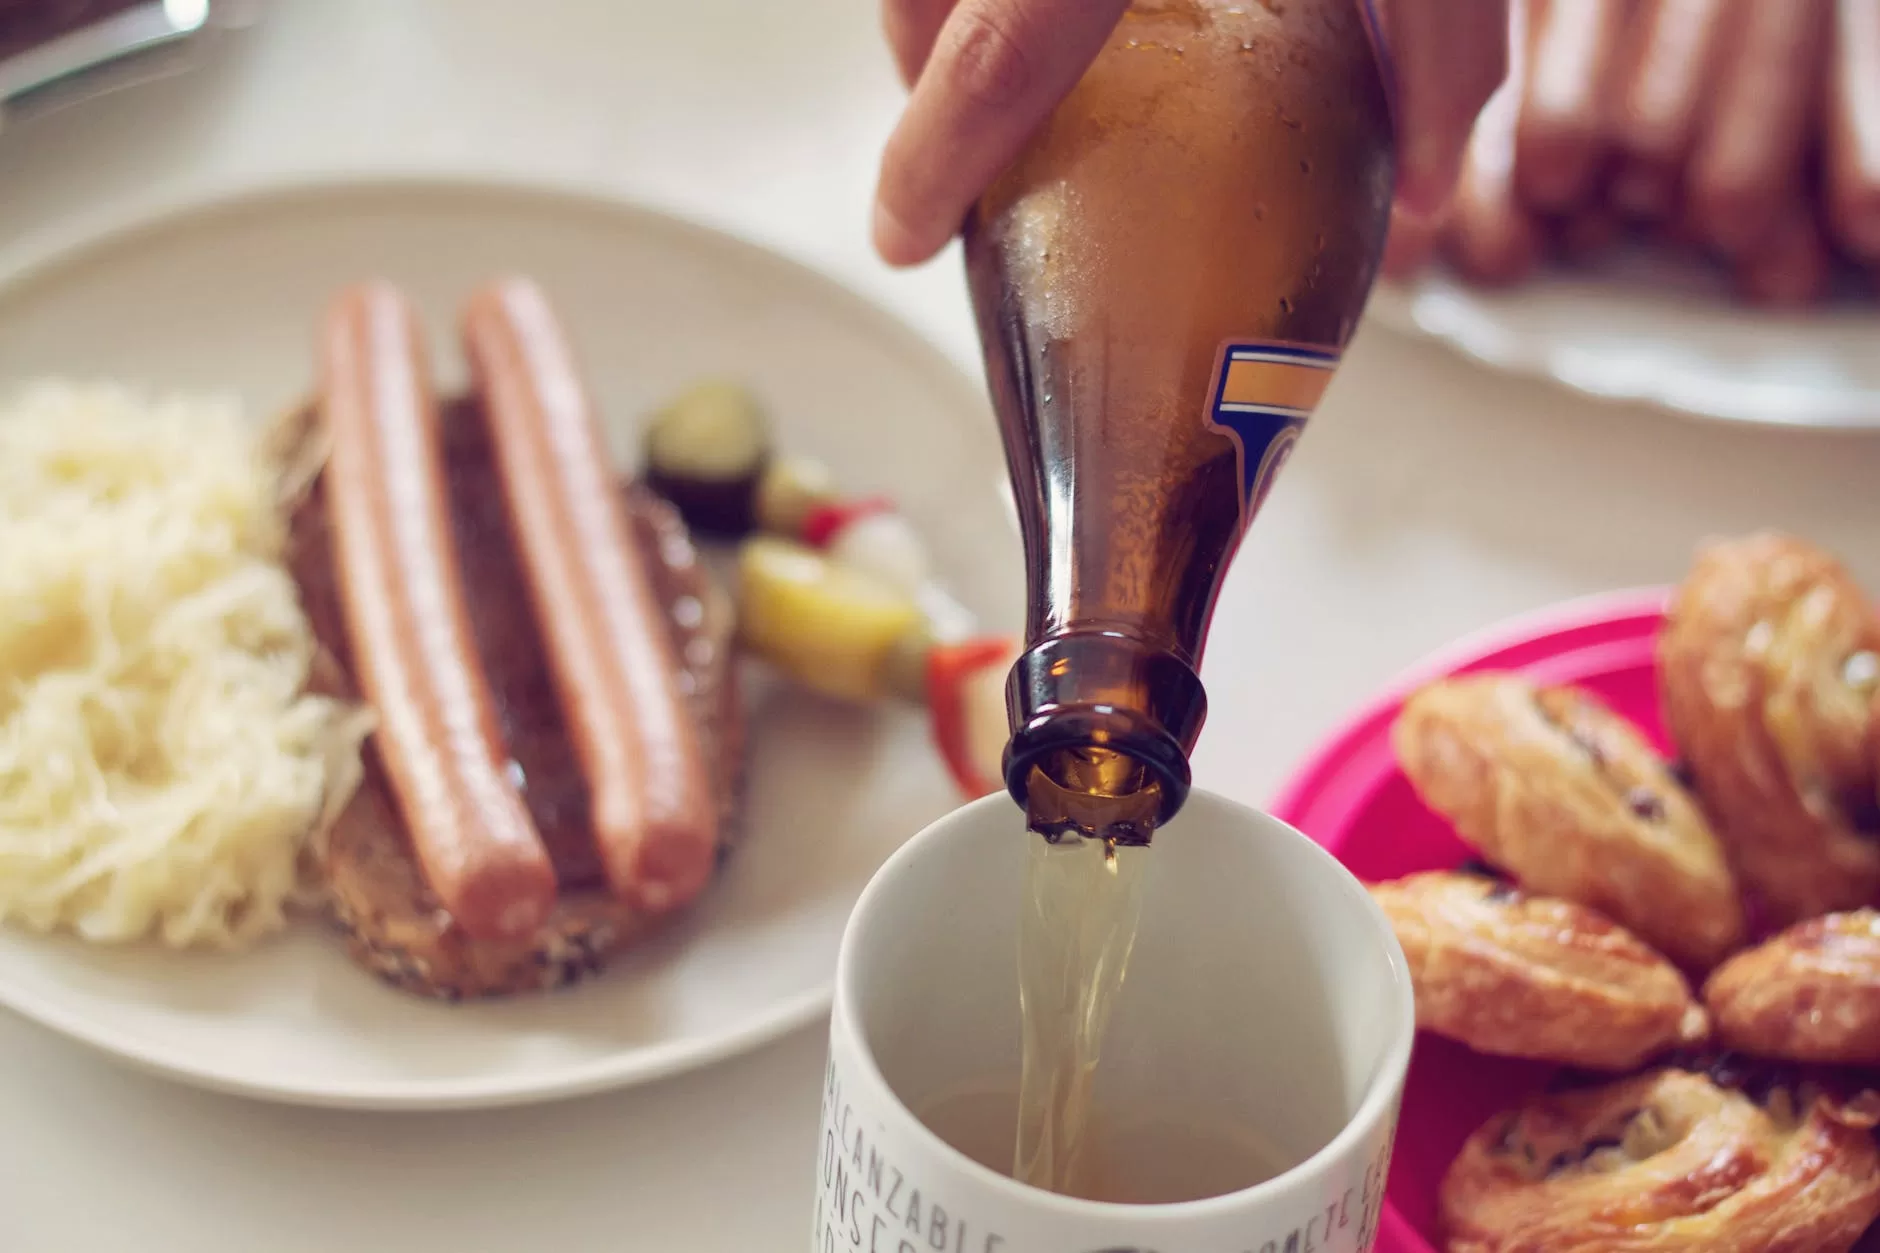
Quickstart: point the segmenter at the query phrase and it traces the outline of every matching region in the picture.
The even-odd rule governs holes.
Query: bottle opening
[[[1160,778],[1147,765],[1126,753],[1098,746],[1058,749],[1035,762],[1028,777],[1025,801],[1029,829],[1053,843],[1078,840],[1100,840],[1111,847],[1149,844],[1162,813],[1164,798]]]
[[[1191,667],[1175,655],[1118,633],[1077,632],[1048,638],[1020,657],[1008,681],[1008,711],[1014,731],[1006,750],[1004,768],[1008,790],[1030,816],[1034,831],[1147,845],[1154,828],[1172,818],[1186,799],[1190,777],[1187,756],[1205,716],[1205,694]]]

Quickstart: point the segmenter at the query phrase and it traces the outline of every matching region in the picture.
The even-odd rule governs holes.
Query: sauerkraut
[[[360,709],[306,692],[316,642],[282,560],[286,529],[276,498],[277,474],[235,404],[192,398],[146,399],[118,387],[54,383],[35,386],[0,411],[0,921],[112,943],[156,936],[169,946],[241,947],[281,927],[301,884],[300,853],[350,796],[367,721]]]

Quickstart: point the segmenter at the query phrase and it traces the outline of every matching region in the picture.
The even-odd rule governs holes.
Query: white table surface
[[[418,171],[538,181],[648,201],[735,231],[827,270],[908,318],[969,369],[977,356],[954,255],[918,274],[889,273],[865,249],[865,226],[876,153],[900,98],[867,0],[276,0],[268,20],[195,74],[16,128],[0,138],[0,273],[120,216],[252,185],[364,171]],[[1195,765],[1200,784],[1260,804],[1307,747],[1367,691],[1427,650],[1506,614],[1610,587],[1674,580],[1700,536],[1770,524],[1791,528],[1837,548],[1880,590],[1880,441],[1728,430],[1590,402],[1484,373],[1433,348],[1373,329],[1363,334],[1228,582],[1206,672],[1215,712]],[[818,1026],[750,1056],[670,1083],[570,1104],[478,1115],[392,1117],[306,1112],[205,1095],[132,1074],[0,1013],[0,1249],[7,1253],[234,1253],[385,1249],[419,1253],[530,1248],[714,1253],[799,1249],[807,1224],[822,1043]]]

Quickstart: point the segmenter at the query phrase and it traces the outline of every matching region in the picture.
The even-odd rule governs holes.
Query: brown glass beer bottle
[[[1028,576],[1027,646],[1007,685],[1013,735],[1005,758],[1006,782],[1038,831],[1140,843],[1182,806],[1207,702],[1197,672],[1222,576],[1330,377],[1366,303],[1387,229],[1393,172],[1390,116],[1365,0],[1138,0],[1073,93],[969,215],[965,237],[969,279],[1021,520]]]

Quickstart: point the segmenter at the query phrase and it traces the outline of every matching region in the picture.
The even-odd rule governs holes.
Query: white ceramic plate
[[[1734,304],[1714,277],[1673,263],[1634,257],[1591,272],[1544,272],[1506,292],[1475,289],[1442,270],[1432,270],[1408,285],[1379,285],[1369,309],[1383,324],[1434,339],[1499,370],[1542,377],[1597,398],[1640,402],[1692,416],[1762,425],[1851,430],[1880,430],[1880,299],[1850,300],[1809,312],[1779,314]]]
[[[235,390],[259,419],[307,393],[315,320],[336,284],[377,273],[401,282],[427,312],[446,379],[462,377],[453,340],[456,306],[473,284],[496,271],[519,270],[542,280],[564,313],[625,454],[637,414],[702,373],[742,375],[771,403],[784,445],[824,459],[855,489],[893,493],[928,538],[940,573],[983,622],[1016,625],[1022,588],[1016,541],[1002,504],[1004,468],[982,391],[907,329],[830,281],[756,248],[652,213],[552,194],[474,186],[390,184],[271,193],[121,232],[21,275],[0,276],[0,386],[49,373],[195,390]],[[420,1002],[385,988],[348,963],[336,936],[311,923],[249,956],[182,956],[148,949],[107,951],[0,930],[0,1004],[139,1066],[207,1087],[295,1103],[392,1108],[468,1107],[548,1099],[655,1078],[748,1049],[826,1012],[840,931],[860,888],[899,842],[957,803],[916,713],[847,710],[778,687],[754,688],[746,842],[689,921],[588,984],[561,994],[455,1007]]]

